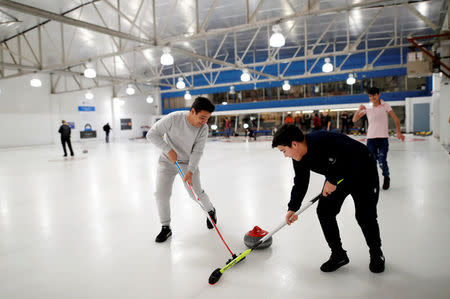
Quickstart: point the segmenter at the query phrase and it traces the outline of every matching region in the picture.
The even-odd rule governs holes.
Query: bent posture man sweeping
[[[295,213],[300,207],[308,188],[311,170],[327,177],[322,192],[322,198],[318,201],[317,214],[326,240],[331,250],[331,257],[319,268],[324,272],[332,272],[344,265],[349,263],[349,259],[342,245],[338,226],[336,218],[346,197],[351,194],[355,204],[356,218],[361,228],[369,248],[370,258],[369,269],[375,273],[382,273],[385,268],[385,260],[381,248],[380,232],[377,220],[377,206],[379,191],[379,181],[376,163],[365,145],[342,134],[323,131],[314,132],[304,136],[300,129],[292,125],[284,125],[276,132],[271,147],[276,147],[287,157],[292,158],[295,172],[294,185],[291,192],[291,196],[286,217],[286,223],[291,224],[299,218]],[[338,181],[342,182],[337,186]]]
[[[179,111],[168,114],[156,123],[147,134],[146,138],[162,151],[157,167],[156,190],[155,197],[162,228],[155,241],[158,242],[164,242],[172,235],[172,231],[170,227],[170,198],[174,179],[178,171],[176,165],[174,165],[177,161],[185,175],[184,181],[191,184],[200,201],[202,206],[216,223],[217,219],[215,209],[210,201],[208,196],[202,188],[200,181],[200,173],[198,165],[203,152],[208,134],[208,127],[206,123],[216,107],[206,98],[199,97],[195,99],[190,111]],[[213,224],[207,218],[207,227],[210,229],[214,228]],[[191,193],[188,186],[184,184],[194,200],[196,200]]]

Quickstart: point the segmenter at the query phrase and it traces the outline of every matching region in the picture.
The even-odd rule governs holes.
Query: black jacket
[[[111,129],[110,125],[108,124],[107,124],[103,126],[103,130],[107,133],[109,133]]]
[[[67,125],[61,125],[58,132],[61,134],[61,138],[69,138],[71,134],[71,128]]]
[[[350,188],[377,181],[378,175],[375,161],[364,144],[349,137],[343,134],[323,131],[318,131],[306,135],[307,152],[300,161],[293,160],[293,164],[295,172],[294,185],[291,192],[291,198],[288,206],[289,210],[297,211],[300,207],[308,188],[311,171],[324,175],[329,182],[336,185],[339,180],[343,179]]]

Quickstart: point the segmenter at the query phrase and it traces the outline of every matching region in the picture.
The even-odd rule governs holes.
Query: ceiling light
[[[250,126],[246,123],[244,123],[243,128],[246,129]]]
[[[347,78],[346,82],[348,85],[352,85],[355,84],[356,80],[353,74],[349,74],[348,78]]]
[[[217,128],[217,125],[213,124],[212,126],[211,124],[211,129],[213,130],[217,130],[218,126]]]
[[[90,67],[89,67],[84,70],[84,76],[89,79],[92,79],[96,77],[96,70],[94,68]]]
[[[184,99],[187,100],[191,100],[192,97],[189,91],[186,91],[185,96],[184,94]]]
[[[224,102],[223,100],[222,105],[227,105],[228,104],[225,100]]]
[[[326,73],[334,71],[333,70],[333,65],[329,62],[331,61],[329,57],[326,57],[324,60],[325,62],[322,67],[322,71]]]
[[[131,86],[133,85],[129,84],[126,90],[126,92],[129,96],[130,94],[130,96],[135,94],[135,89]]]
[[[33,87],[41,87],[42,85],[42,84],[41,80],[37,78],[34,78],[30,80],[30,85]]]
[[[94,98],[94,94],[89,90],[85,93],[85,98],[88,100],[92,100]]]
[[[291,87],[288,80],[285,80],[283,86],[282,84],[282,88],[285,92],[286,91],[290,90]]]
[[[275,47],[279,48],[285,45],[285,38],[281,32],[281,28],[280,25],[277,24],[272,27],[273,33],[270,38],[269,43],[271,47]]]
[[[161,64],[167,66],[172,65],[174,63],[174,59],[172,55],[169,53],[171,52],[170,48],[166,47],[164,47],[163,50],[163,54],[160,59]]]
[[[148,95],[147,99],[146,97],[146,102],[150,104],[153,103],[154,100],[152,96],[150,95]]]
[[[250,81],[251,78],[250,77],[249,71],[247,69],[243,69],[240,79],[242,80],[240,81],[246,82]]]
[[[186,85],[183,78],[179,77],[181,78],[178,78],[178,82],[176,84],[176,88],[179,89],[184,89]]]

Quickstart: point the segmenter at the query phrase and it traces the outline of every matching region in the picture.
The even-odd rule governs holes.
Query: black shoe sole
[[[369,263],[369,268],[372,273],[381,273],[385,271],[385,261],[383,257],[383,261],[382,264],[380,263],[382,265],[373,266],[372,263]]]
[[[379,274],[377,273],[383,273],[385,270],[385,268],[384,265],[382,269],[373,269],[369,267],[370,271],[373,273]]]
[[[321,271],[323,272],[330,273],[328,272],[333,272],[337,270],[341,267],[348,264],[349,263],[349,259],[347,258],[348,259],[343,260],[337,264],[336,265],[335,267],[328,269],[323,269],[323,264],[320,268]]]
[[[172,232],[170,232],[163,238],[158,238],[158,236],[156,237],[155,242],[160,243],[165,242],[172,234]]]

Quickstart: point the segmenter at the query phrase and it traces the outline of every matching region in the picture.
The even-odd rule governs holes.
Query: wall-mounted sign
[[[81,111],[86,112],[94,112],[95,110],[95,106],[78,106],[78,111],[83,112]]]
[[[81,139],[90,138],[96,138],[96,131],[94,130],[92,130],[92,126],[88,123],[84,125],[84,131],[80,131],[80,137]]]
[[[124,119],[120,119],[121,129],[122,130],[131,130],[132,128],[132,119],[128,118]]]

